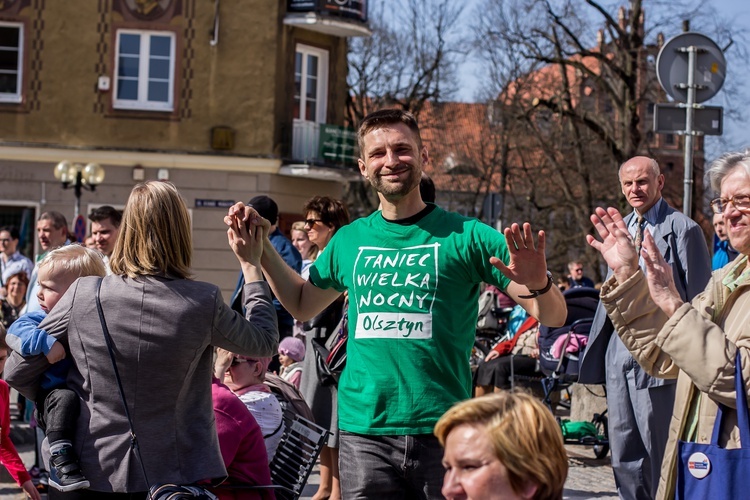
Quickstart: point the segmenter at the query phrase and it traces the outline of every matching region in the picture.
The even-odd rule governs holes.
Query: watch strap
[[[548,281],[544,288],[537,290],[529,290],[530,294],[526,295],[519,295],[519,298],[526,299],[532,299],[544,294],[550,290],[553,284],[553,277],[551,272],[547,270],[547,275]]]

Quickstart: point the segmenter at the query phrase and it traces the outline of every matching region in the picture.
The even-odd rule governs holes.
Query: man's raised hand
[[[527,221],[522,228],[516,223],[505,229],[504,232],[510,256],[510,262],[507,266],[497,257],[490,257],[490,263],[512,281],[527,286],[530,290],[541,289],[547,285],[547,270],[545,252],[546,240],[544,231],[538,231],[538,242],[535,246],[531,225]]]

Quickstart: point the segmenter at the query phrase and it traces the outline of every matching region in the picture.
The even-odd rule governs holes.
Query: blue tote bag
[[[676,499],[732,499],[747,498],[750,493],[750,420],[748,416],[747,397],[742,377],[740,353],[737,352],[736,361],[735,386],[737,397],[737,417],[742,449],[722,449],[718,444],[725,406],[720,404],[710,444],[703,444],[678,441],[678,451]]]

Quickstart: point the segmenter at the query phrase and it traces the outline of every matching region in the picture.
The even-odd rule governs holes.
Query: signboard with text
[[[342,165],[356,165],[358,156],[356,131],[354,129],[328,124],[320,124],[319,155],[327,163]]]
[[[195,208],[228,208],[235,204],[235,200],[227,200],[205,199],[195,199]]]

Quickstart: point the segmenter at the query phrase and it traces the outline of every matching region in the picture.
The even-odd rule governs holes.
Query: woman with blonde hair
[[[563,487],[568,473],[568,460],[564,447],[560,428],[550,411],[539,401],[528,393],[504,391],[458,403],[445,413],[436,424],[434,432],[445,449],[443,461],[446,470],[442,492],[447,499],[517,499],[558,500],[562,498]]]
[[[292,224],[290,233],[293,246],[299,251],[302,258],[302,265],[300,273],[306,280],[309,272],[309,267],[315,260],[319,251],[317,246],[309,239],[306,228],[306,221],[297,221]]]
[[[110,263],[113,275],[103,278],[87,277],[76,280],[40,326],[60,341],[74,362],[68,377],[68,386],[81,398],[81,409],[73,445],[91,485],[90,489],[66,493],[56,492],[49,498],[120,498],[122,493],[130,494],[129,498],[145,498],[150,485],[162,483],[190,484],[205,480],[223,479],[226,475],[215,429],[211,387],[213,345],[248,356],[271,356],[276,352],[278,341],[276,317],[269,289],[261,274],[262,234],[235,220],[227,232],[229,243],[240,263],[246,280],[244,291],[247,320],[225,304],[218,286],[191,280],[192,238],[188,208],[175,187],[171,183],[153,181],[134,186],[125,209],[119,235]],[[7,381],[27,397],[34,398],[39,374],[48,366],[44,357],[24,359],[12,354],[6,371]],[[98,293],[132,422],[138,438],[140,454],[131,448],[130,429],[97,310]]]

